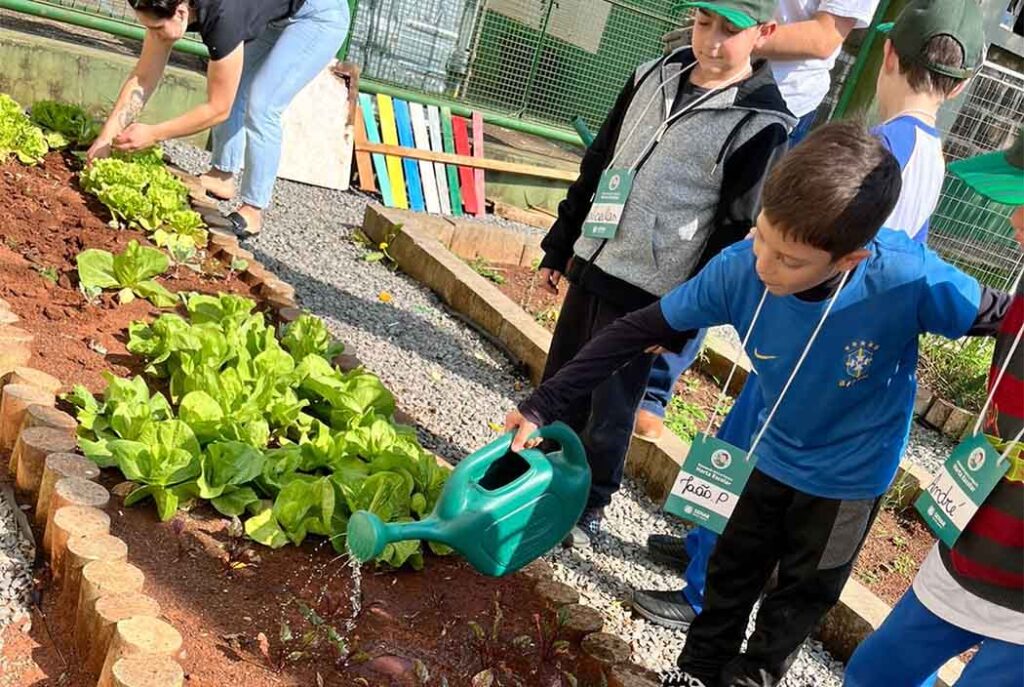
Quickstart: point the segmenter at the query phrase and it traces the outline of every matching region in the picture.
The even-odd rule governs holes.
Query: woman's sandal
[[[253,231],[249,230],[247,221],[239,212],[232,212],[224,218],[228,223],[227,228],[240,238],[250,238],[259,234],[259,231]]]

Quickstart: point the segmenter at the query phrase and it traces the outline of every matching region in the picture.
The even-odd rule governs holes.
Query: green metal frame
[[[878,35],[877,26],[883,22],[892,0],[880,0],[879,4],[859,50],[854,64],[847,78],[838,102],[832,114],[833,119],[843,118],[848,110],[860,79],[869,60]]]
[[[452,100],[434,97],[415,91],[394,86],[369,79],[360,79],[360,91],[372,94],[383,94],[417,103],[449,107],[453,113],[462,116],[469,116],[475,111],[481,113],[485,122],[551,140],[576,145],[582,145],[581,139],[575,132],[564,130],[477,108],[471,108]],[[142,41],[146,29],[137,25],[76,10],[52,5],[34,0],[0,0],[0,8],[118,36]],[[187,54],[208,58],[207,47],[200,42],[190,39],[181,39],[174,44],[174,49]],[[339,53],[339,60],[347,55],[348,45],[347,41]],[[358,0],[348,0],[353,12],[357,11]]]

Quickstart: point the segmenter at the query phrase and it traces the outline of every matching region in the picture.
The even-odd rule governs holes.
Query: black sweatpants
[[[587,508],[608,506],[613,494],[620,488],[625,458],[631,438],[636,411],[643,396],[653,360],[653,355],[644,354],[633,359],[593,391],[589,398],[582,399],[559,418],[579,434],[586,450],[592,473],[592,484]],[[571,284],[557,322],[543,376],[546,381],[569,361],[603,328],[629,312],[575,284]]]
[[[791,488],[755,469],[709,560],[703,612],[694,620],[678,662],[679,668],[711,686],[770,687],[783,678],[799,648],[828,610],[837,602],[882,499],[839,500],[816,497]],[[739,653],[751,611],[777,563],[779,583],[763,597],[745,653]]]

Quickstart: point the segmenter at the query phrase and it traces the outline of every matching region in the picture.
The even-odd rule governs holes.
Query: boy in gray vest
[[[695,274],[720,251],[746,236],[758,215],[760,190],[770,169],[786,150],[788,132],[795,123],[765,61],[753,62],[750,54],[773,35],[775,0],[707,0],[680,5],[694,9],[693,44],[638,68],[623,90],[581,164],[580,175],[559,207],[558,218],[541,244],[545,252],[539,275],[543,286],[554,293],[564,275],[570,284],[550,349],[544,379],[550,378],[604,327],[627,313],[646,307]],[[652,359],[649,354],[631,362],[561,418],[581,434],[592,470],[592,487],[586,511],[566,544],[585,545],[599,531],[603,511],[620,485],[635,414],[648,380]]]

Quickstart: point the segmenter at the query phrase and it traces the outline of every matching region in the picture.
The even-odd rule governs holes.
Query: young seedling
[[[481,276],[495,284],[500,286],[506,283],[506,278],[499,270],[490,266],[483,259],[479,257],[468,262],[470,267]]]

